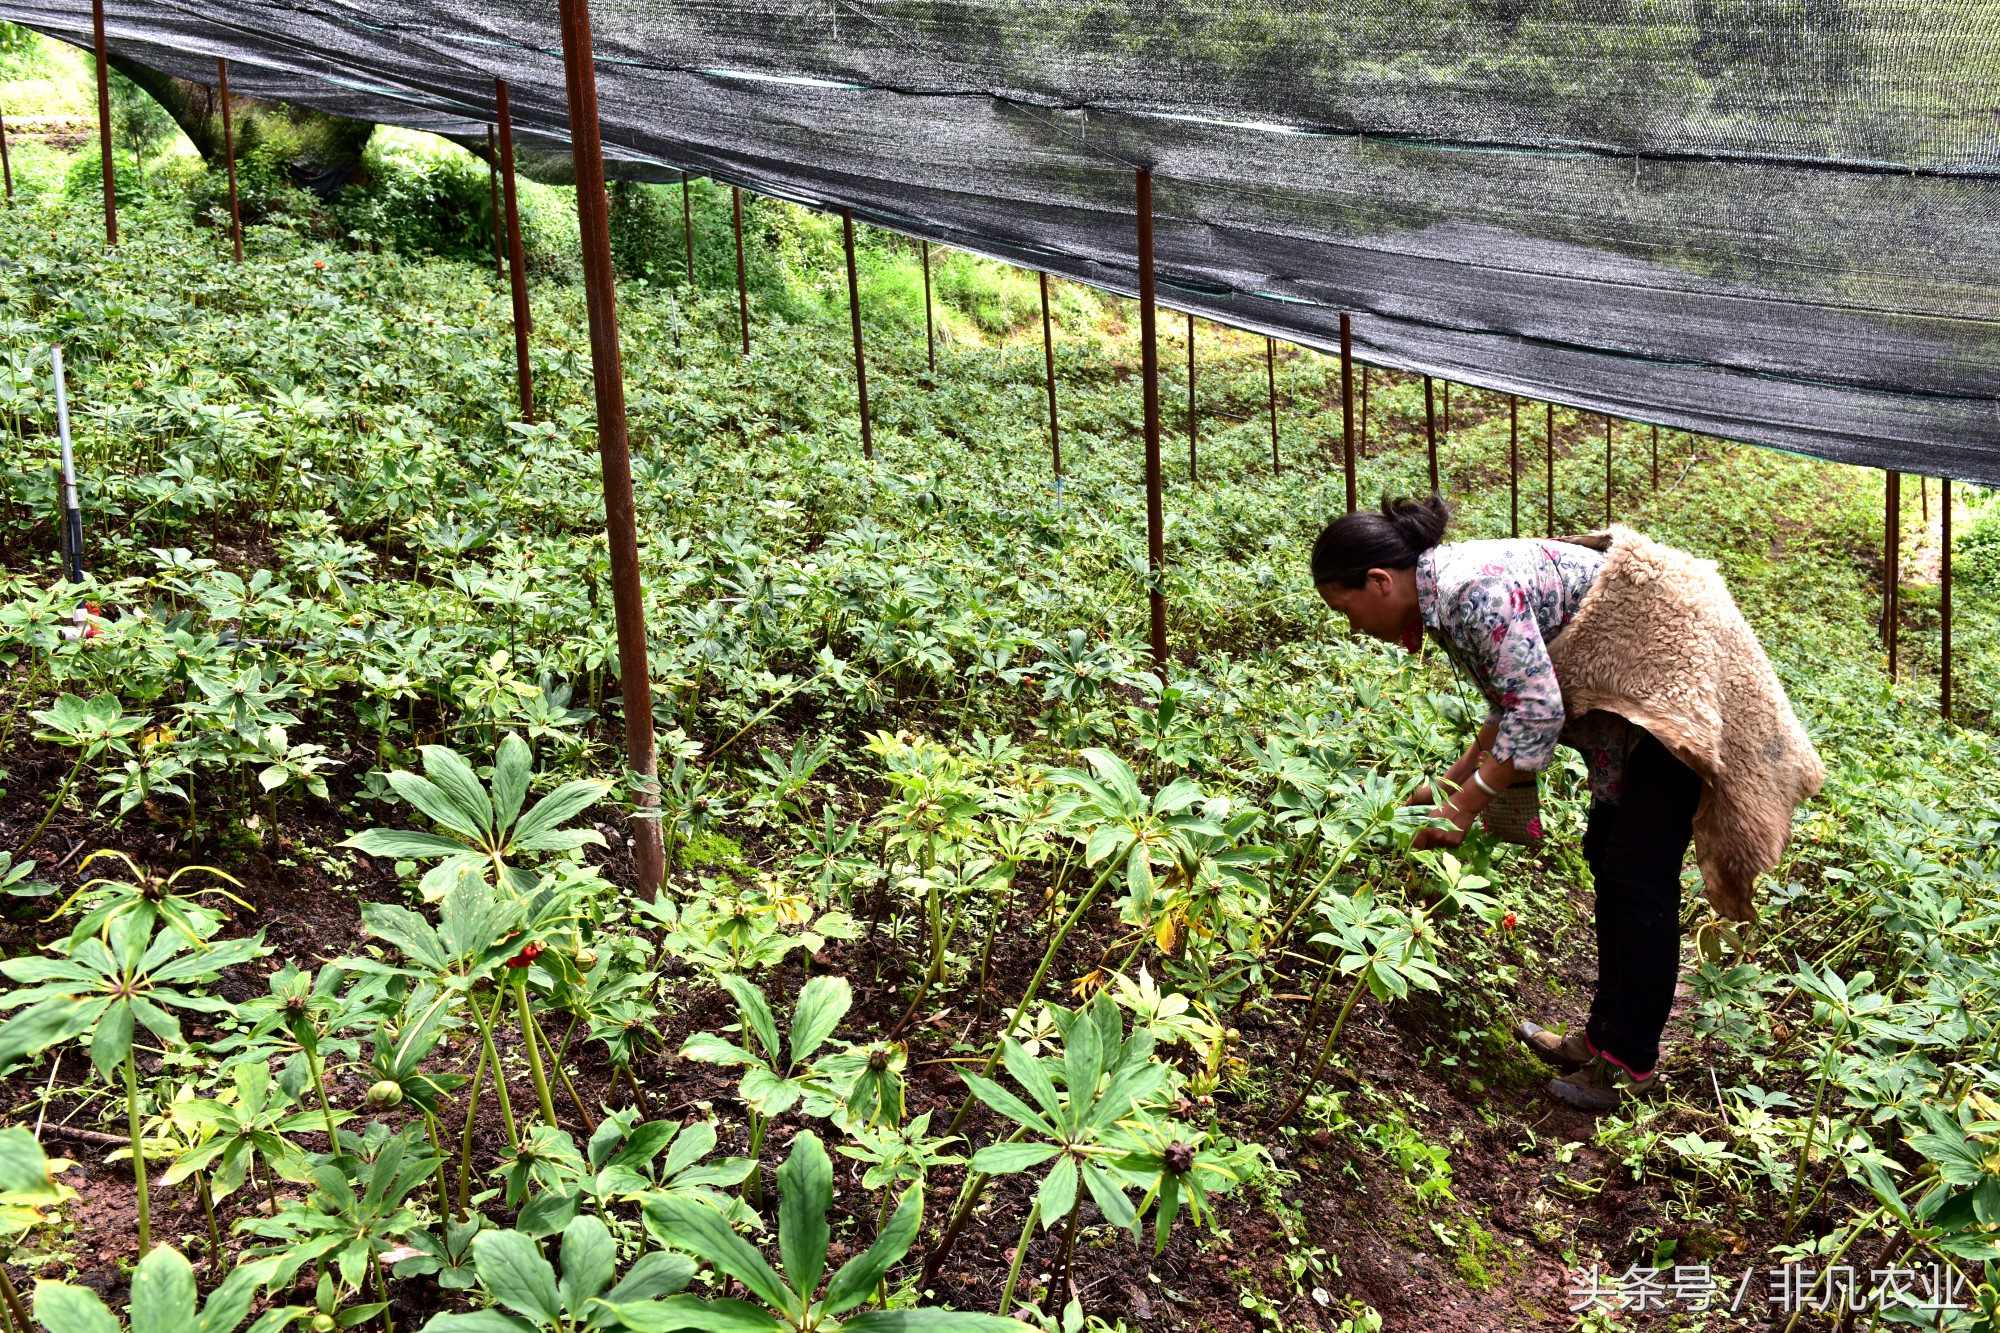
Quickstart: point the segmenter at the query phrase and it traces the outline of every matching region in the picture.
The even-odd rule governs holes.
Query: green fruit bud
[[[336,1322],[331,1315],[322,1312],[314,1315],[310,1325],[315,1333],[333,1333],[336,1327]]]
[[[369,1088],[366,1098],[369,1109],[379,1111],[390,1109],[400,1104],[403,1099],[403,1091],[399,1083],[392,1080],[383,1080],[375,1083]]]

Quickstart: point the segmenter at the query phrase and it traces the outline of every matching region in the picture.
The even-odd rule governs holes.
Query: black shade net
[[[1337,350],[1340,313],[1350,312],[1358,359],[1584,409],[1848,462],[2000,483],[2000,0],[1351,0],[1350,4],[1138,0],[599,0],[591,7],[604,141],[616,175],[666,180],[683,170],[819,206],[850,205],[862,220],[1126,294],[1135,292],[1134,168],[1152,169],[1162,303],[1324,351]],[[417,129],[484,136],[498,76],[508,79],[517,134],[555,149],[568,143],[555,4],[111,0],[109,45],[140,63],[207,83],[224,55],[236,91]],[[0,2],[0,16],[88,46],[89,5]]]

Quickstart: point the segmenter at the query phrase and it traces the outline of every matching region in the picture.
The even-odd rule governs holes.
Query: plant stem
[[[497,1019],[498,1010],[505,997],[505,987],[496,987],[495,999],[481,1028],[485,1059],[493,1068],[495,1086],[510,1147],[518,1148],[520,1140],[507,1088],[505,1075],[492,1040],[492,1028]],[[475,1003],[474,1013],[476,1018],[479,1012]],[[470,1134],[470,1121],[468,1120],[468,1143]]]
[[[1817,1130],[1835,1055],[1847,1024],[1844,1015],[1842,1023],[1835,1033],[1833,1045],[1829,1047],[1824,1060],[1811,1118],[1794,1164],[1794,1183],[1789,1201],[1783,1237],[1789,1241],[1796,1225],[1798,1205],[1803,1186],[1805,1170],[1813,1140]]]
[[[6,1307],[20,1333],[33,1333],[36,1326],[30,1319],[17,1290],[5,1270],[5,1263],[0,1261],[0,1297],[4,1297]]]
[[[319,1096],[328,1142],[329,1153],[337,1158],[340,1150],[325,1084],[323,1067],[317,1052],[317,1040],[307,1039],[300,1042],[307,1056],[314,1086]]]
[[[578,1095],[562,1061],[562,1055],[548,1039],[537,1018],[532,1022],[543,1046],[548,1048],[549,1061],[573,1105],[578,1112],[586,1134],[594,1136],[597,1128],[596,1121]],[[566,1035],[564,1049],[569,1043]],[[573,1021],[572,1033],[575,1025]]]
[[[465,1220],[468,1212],[471,1141],[487,1062],[487,1045],[482,1042],[470,1086],[460,1143],[460,1154],[458,1200],[458,1214],[461,1221]],[[476,1022],[478,1017],[478,1004],[475,998],[471,1003]]]
[[[1049,944],[1025,992],[996,1041],[982,1071],[983,1076],[990,1077],[1000,1061],[1005,1039],[1011,1036],[1029,1005],[1033,1003],[1056,955],[1069,935],[1117,871],[1122,868],[1138,843],[1129,839],[1121,852],[1109,861],[1090,889],[1079,901]],[[948,1136],[957,1133],[975,1098],[968,1093],[945,1132]]]
[[[1050,1289],[1044,1300],[1044,1313],[1052,1316],[1064,1306],[1059,1296],[1071,1287],[1074,1250],[1084,1192],[1079,1188],[1069,1219],[1061,1254],[1053,1274]]]
[[[514,985],[519,1024],[542,1117],[551,1128],[559,1128],[536,1034],[536,1025],[528,997],[526,981],[524,977]]]
[[[138,1079],[134,1047],[128,1044],[124,1060],[124,1070],[132,1162],[135,1180],[138,1256],[142,1259],[150,1252],[151,1244],[149,1190],[138,1101]]]
[[[750,1134],[749,1155],[755,1165],[744,1187],[745,1193],[753,1196],[753,1200],[746,1200],[754,1208],[761,1210],[763,1202],[761,1151],[765,1128],[765,1118],[751,1109],[750,1114]]]
[[[1362,974],[1358,976],[1336,1019],[1331,1032],[1310,1075],[1301,1085],[1295,1098],[1270,1128],[1274,1130],[1287,1124],[1311,1092],[1327,1062],[1349,1015],[1363,990],[1366,972],[1364,967]]]
[[[1015,1254],[1011,1262],[1002,1295],[995,1313],[1002,1318],[1006,1317],[1012,1302],[1018,1278],[1025,1256],[1033,1237],[1033,1233],[1040,1217],[1040,1203],[1038,1199],[1032,1206],[1021,1232]]]
[[[451,1209],[447,1178],[446,1159],[442,1149],[437,1120],[431,1112],[425,1110],[424,1118],[429,1138],[438,1160],[435,1175],[440,1224],[447,1222],[451,1215]]]
[[[74,781],[84,762],[86,751],[80,750],[76,761],[62,783],[56,796],[40,823],[29,837],[15,849],[15,857],[20,856],[38,840],[68,794]]]
[[[208,1264],[211,1272],[219,1271],[222,1261],[222,1242],[214,1209],[213,1198],[206,1178],[197,1171],[195,1175],[198,1197],[203,1210],[209,1233],[210,1250]]]
[[[622,1073],[632,1091],[643,1120],[652,1120],[654,1116],[650,1102],[629,1064],[618,1066],[618,1072]]]

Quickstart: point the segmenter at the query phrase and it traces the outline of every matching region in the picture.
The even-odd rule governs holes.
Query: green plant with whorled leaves
[[[133,914],[112,919],[101,938],[87,938],[64,958],[21,957],[0,963],[0,972],[22,986],[0,997],[0,1007],[22,1010],[0,1027],[0,1069],[87,1033],[91,1062],[108,1081],[122,1070],[131,1141],[143,1144],[135,1041],[141,1026],[165,1044],[180,1045],[185,1041],[174,1008],[201,1013],[225,1013],[232,1007],[223,1000],[184,989],[266,953],[259,936],[191,947],[188,939],[173,931],[152,932],[150,921]],[[150,1251],[150,1196],[144,1153],[133,1153],[140,1254]]]
[[[495,886],[516,894],[526,894],[537,880],[521,861],[605,843],[602,835],[591,829],[562,829],[563,824],[604,797],[611,787],[602,781],[578,779],[563,784],[523,811],[533,774],[531,751],[520,737],[509,732],[495,752],[490,790],[458,752],[443,746],[422,746],[424,775],[392,770],[387,780],[397,795],[442,827],[444,834],[380,828],[366,830],[341,843],[374,856],[439,861],[422,877],[420,888],[426,902],[440,901],[462,874],[487,875]]]
[[[920,1186],[908,1190],[869,1248],[826,1277],[826,1259],[831,1233],[826,1215],[833,1198],[833,1167],[818,1137],[801,1130],[778,1174],[780,1271],[734,1231],[723,1214],[693,1199],[673,1198],[648,1201],[642,1210],[648,1234],[660,1244],[691,1253],[742,1284],[753,1300],[680,1296],[663,1301],[662,1319],[645,1327],[647,1333],[690,1328],[712,1333],[1011,1333],[1019,1326],[991,1316],[928,1309],[876,1310],[849,1315],[879,1291],[888,1272],[910,1251],[921,1226],[923,1198]]]
[[[249,1314],[260,1288],[273,1283],[276,1265],[269,1262],[237,1265],[204,1302],[200,1301],[192,1267],[178,1251],[164,1245],[147,1253],[133,1272],[129,1312],[132,1333],[233,1333]],[[94,1290],[57,1281],[38,1282],[34,1299],[34,1317],[45,1333],[118,1333],[118,1321]],[[312,1314],[308,1307],[280,1306],[265,1310],[252,1321],[245,1333],[274,1333]]]
[[[479,1289],[494,1307],[465,1314],[434,1314],[422,1333],[562,1333],[628,1327],[639,1333],[657,1333],[688,1326],[674,1321],[672,1296],[686,1286],[697,1266],[685,1256],[656,1251],[642,1255],[616,1284],[617,1246],[605,1224],[595,1216],[576,1217],[563,1228],[559,1251],[561,1277],[529,1236],[519,1231],[485,1230],[470,1241],[470,1251]]]

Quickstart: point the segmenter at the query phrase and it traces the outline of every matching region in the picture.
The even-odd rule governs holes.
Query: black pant
[[[1677,982],[1680,945],[1680,876],[1701,791],[1700,778],[1652,735],[1640,729],[1625,766],[1619,803],[1592,802],[1582,848],[1595,882],[1599,973],[1585,1036],[1596,1049],[1639,1076],[1655,1069],[1660,1037],[1669,1016]]]

